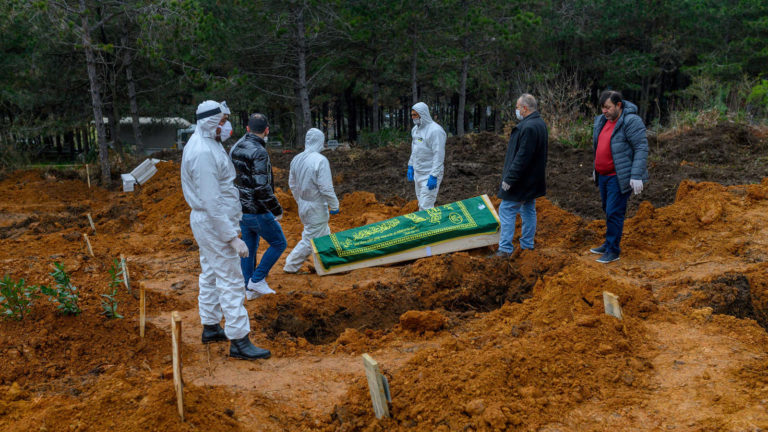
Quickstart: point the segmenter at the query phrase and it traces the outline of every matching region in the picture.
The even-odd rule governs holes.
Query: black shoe
[[[598,247],[592,248],[589,251],[594,254],[599,254],[601,255],[605,253],[606,252],[606,248],[605,244],[602,245]]]
[[[228,339],[223,328],[218,324],[214,324],[212,325],[203,325],[202,339],[202,343],[206,344],[214,342],[218,342],[227,341]]]
[[[596,260],[599,263],[608,263],[619,260],[619,255],[615,253],[609,252],[605,252],[601,257]]]
[[[230,357],[249,360],[262,359],[267,359],[271,356],[271,352],[268,350],[256,347],[250,340],[248,336],[243,337],[245,338],[230,340]]]

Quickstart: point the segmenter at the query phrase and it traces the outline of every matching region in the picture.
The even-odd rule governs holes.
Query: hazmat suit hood
[[[421,119],[418,128],[424,128],[434,121],[433,120],[430,115],[428,106],[424,102],[419,102],[413,105],[412,109],[418,113]]]
[[[305,142],[305,151],[310,152],[321,152],[324,147],[324,142],[325,138],[323,132],[316,128],[310,128],[306,135]]]
[[[196,123],[195,133],[208,138],[216,138],[216,130],[218,127],[220,122],[224,115],[220,103],[211,100],[207,100],[198,105],[196,112],[197,124]]]

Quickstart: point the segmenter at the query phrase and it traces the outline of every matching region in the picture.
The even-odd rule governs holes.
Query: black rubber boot
[[[218,324],[211,325],[203,325],[202,339],[202,343],[205,344],[216,342],[227,341],[228,339],[223,328]]]
[[[248,336],[243,337],[245,338],[230,340],[230,357],[249,360],[262,359],[266,359],[271,356],[271,352],[268,350],[256,347],[250,340]]]

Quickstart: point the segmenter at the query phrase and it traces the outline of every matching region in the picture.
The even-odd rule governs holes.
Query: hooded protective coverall
[[[245,294],[239,256],[229,242],[240,234],[239,223],[242,213],[238,192],[234,185],[235,169],[228,155],[220,143],[215,140],[217,126],[223,116],[219,102],[205,101],[197,107],[197,126],[194,133],[184,148],[181,169],[181,180],[184,197],[191,209],[190,224],[195,239],[198,244],[202,271],[199,277],[199,313],[203,325],[219,324],[223,315],[226,321],[225,332],[228,339],[239,339],[247,336],[250,330],[249,318],[243,304]]]
[[[408,165],[414,168],[415,193],[419,204],[419,211],[434,207],[439,188],[443,177],[446,136],[445,130],[431,118],[428,107],[424,102],[418,102],[411,108],[420,115],[420,123],[412,128],[412,150]],[[437,187],[431,190],[426,186],[430,175],[437,179]]]
[[[289,186],[298,206],[299,216],[304,226],[301,239],[286,259],[284,270],[290,273],[297,272],[305,260],[312,252],[311,239],[331,234],[328,224],[329,216],[329,208],[334,211],[339,209],[339,202],[334,191],[330,166],[327,158],[320,153],[324,145],[324,135],[320,130],[313,128],[307,132],[304,151],[293,158],[290,165]]]

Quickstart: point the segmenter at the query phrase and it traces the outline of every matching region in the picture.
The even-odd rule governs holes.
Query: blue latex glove
[[[336,215],[340,213],[340,209],[334,209],[336,210],[330,209],[329,211],[330,215]]]
[[[414,171],[413,166],[408,166],[407,173],[407,181],[411,182],[414,181]]]
[[[430,175],[427,182],[427,188],[430,190],[434,190],[437,186],[437,178],[431,175]]]

